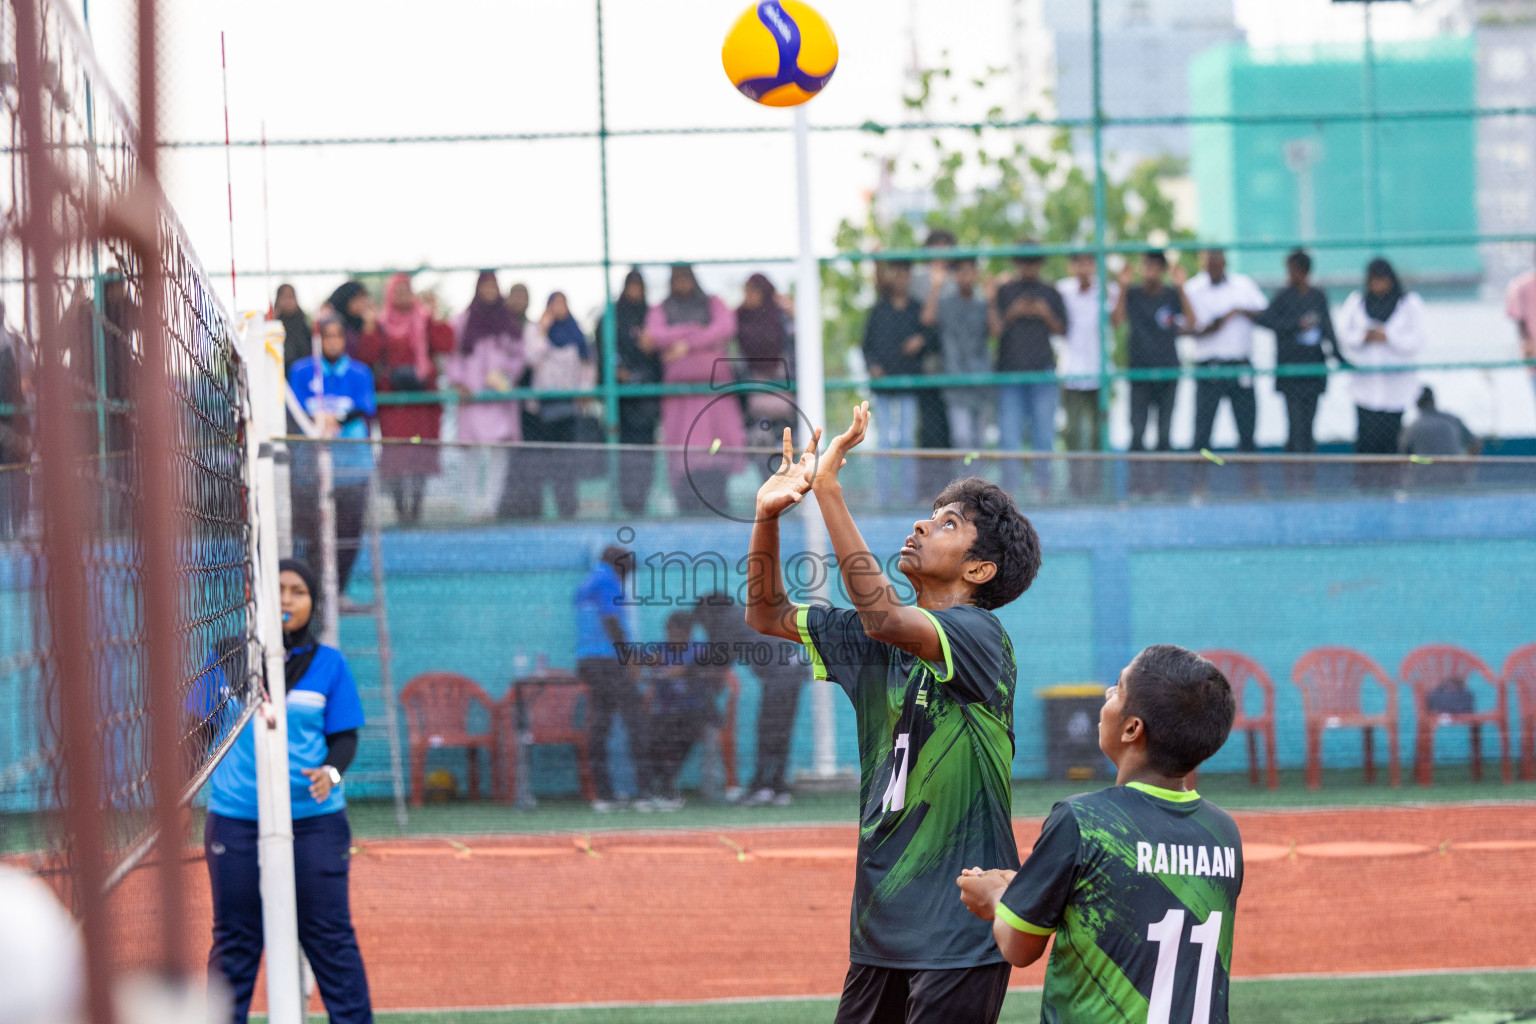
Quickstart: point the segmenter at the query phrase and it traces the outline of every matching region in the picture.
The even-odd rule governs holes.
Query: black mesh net
[[[51,224],[55,237],[54,292],[40,288],[33,239],[28,236],[23,145],[8,148],[11,174],[5,178],[0,263],[6,290],[0,430],[0,555],[7,579],[0,675],[7,710],[0,734],[0,847],[50,872],[68,862],[70,843],[60,816],[68,796],[61,747],[62,717],[85,716],[93,723],[104,851],[114,885],[149,851],[157,800],[189,801],[255,705],[259,687],[252,585],[253,530],[247,462],[248,396],[231,326],[173,212],[162,201],[152,207],[160,243],[162,333],[172,412],[169,437],[147,437],[137,406],[145,371],[145,270],[139,250],[101,231],[103,212],[127,200],[136,183],[138,139],[134,123],[100,78],[87,44],[66,10],[42,8],[42,111],[48,152],[58,161],[60,197]],[[150,782],[150,711],[146,677],[145,584],[150,573],[171,574],[176,585],[175,653],[183,792],[157,794]],[[80,631],[59,632],[60,609],[51,597],[40,491],[47,474],[66,474],[76,481],[86,606],[67,610]],[[33,459],[37,414],[34,398],[40,361],[55,361],[67,370],[78,447],[84,454],[76,465],[43,464]],[[85,646],[90,678],[70,692],[95,694],[89,706],[62,704],[57,653],[62,644]],[[142,534],[152,519],[171,520],[175,540],[173,565],[147,565]],[[168,456],[173,462],[174,496],[144,493],[142,460]],[[16,91],[6,91],[2,115],[18,141],[21,121]],[[39,306],[50,306],[55,335],[38,336]],[[16,46],[14,10],[4,11],[6,46]]]

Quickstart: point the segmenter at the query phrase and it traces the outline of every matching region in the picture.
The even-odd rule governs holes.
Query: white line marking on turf
[[[1536,965],[1500,967],[1464,967],[1390,970],[1361,972],[1295,973],[1241,976],[1232,979],[1235,983],[1275,981],[1331,980],[1362,980],[1404,978],[1419,976],[1463,976],[1493,974],[1515,974],[1536,973]]]
[[[763,1003],[788,1003],[834,1001],[840,998],[840,993],[812,995],[782,995],[686,1000],[635,1001],[605,1001],[595,1002],[401,1008],[374,1008],[380,1014],[411,1014],[541,1012],[588,1010],[721,1006]],[[1444,976],[1536,973],[1536,966],[1479,967],[1337,973],[1303,973],[1242,976],[1231,979],[1234,983],[1305,981],[1342,981],[1401,978],[1419,976]],[[1033,993],[1042,991],[1041,985],[1010,986],[1009,993]]]

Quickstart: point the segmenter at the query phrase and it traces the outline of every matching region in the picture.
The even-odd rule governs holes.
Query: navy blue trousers
[[[312,968],[332,1024],[370,1024],[373,1020],[366,974],[350,916],[348,887],[350,828],[344,811],[293,821],[295,874],[299,939]],[[208,969],[222,973],[232,991],[234,1024],[246,1023],[264,943],[258,863],[258,822],[227,818],[210,812],[205,824],[205,852],[211,880],[214,925]]]

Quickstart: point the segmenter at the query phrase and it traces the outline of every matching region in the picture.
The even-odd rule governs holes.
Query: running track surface
[[[350,877],[353,912],[376,1008],[474,1007],[575,1002],[690,1000],[835,994],[845,974],[856,831],[853,825],[746,830],[598,833],[591,836],[501,836],[359,841]],[[1536,910],[1536,805],[1376,808],[1234,815],[1244,836],[1246,879],[1240,905],[1232,971],[1237,976],[1536,966],[1530,929]],[[142,961],[156,934],[146,915],[125,910],[148,905],[153,871],[137,871],[115,897],[116,949],[125,961]],[[206,951],[211,920],[206,872],[200,860],[189,863],[192,945],[199,958]],[[1021,851],[1033,846],[1039,818],[1014,822]],[[1040,984],[1045,960],[1014,973],[1013,985]]]

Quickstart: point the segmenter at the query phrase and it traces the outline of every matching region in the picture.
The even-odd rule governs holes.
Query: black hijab
[[[1385,259],[1379,258],[1372,261],[1368,266],[1365,293],[1365,307],[1368,317],[1376,323],[1387,324],[1405,294],[1399,278],[1391,264]],[[1369,283],[1372,278],[1386,279],[1392,283],[1389,291],[1379,295],[1370,290]]]
[[[332,293],[327,303],[341,320],[349,335],[359,335],[363,328],[363,320],[349,311],[348,307],[355,298],[366,291],[366,287],[359,281],[346,281]]]
[[[649,306],[645,296],[646,287],[644,278],[639,268],[632,268],[626,275],[620,292],[614,301],[614,307],[618,316],[617,323],[621,331],[627,325],[643,328],[645,319],[649,311]],[[629,299],[628,292],[631,284],[638,284],[642,297],[638,300]]]
[[[312,326],[304,311],[296,306],[293,311],[276,315],[285,330],[284,356],[286,369],[296,361],[312,354]],[[291,284],[285,284],[278,287],[278,294],[286,288],[292,291]]]
[[[293,572],[301,577],[310,593],[312,604],[308,621],[300,628],[290,631],[285,622],[283,636],[285,652],[285,689],[290,691],[307,672],[318,650],[317,632],[321,593],[318,581],[313,570],[306,561],[291,558],[280,560],[280,572]]]
[[[637,267],[629,271],[624,280],[623,290],[614,302],[617,350],[620,364],[630,372],[629,383],[652,383],[661,380],[661,364],[658,355],[640,350],[639,339],[644,330],[649,308],[645,299],[631,300],[626,294],[631,284],[638,283],[643,296],[646,282]]]

